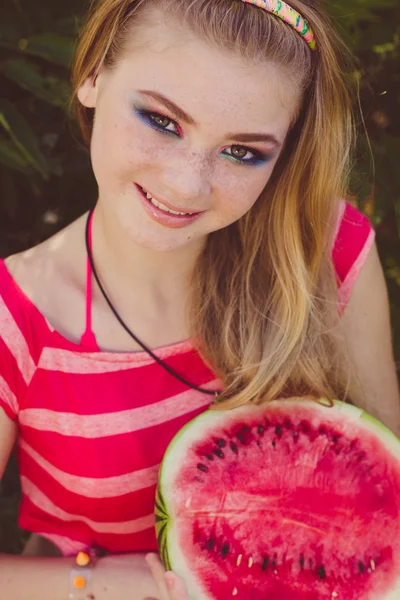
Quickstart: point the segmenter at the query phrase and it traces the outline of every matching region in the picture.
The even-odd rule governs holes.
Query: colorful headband
[[[272,13],[280,18],[291,26],[304,38],[308,45],[314,51],[316,47],[316,41],[312,30],[305,19],[294,9],[282,0],[241,0],[243,1],[264,9],[268,12]]]

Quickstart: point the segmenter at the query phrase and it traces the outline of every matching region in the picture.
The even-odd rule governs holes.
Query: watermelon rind
[[[230,414],[233,421],[239,419],[241,413],[248,414],[249,406],[244,406],[228,411],[208,410],[196,417],[182,428],[176,435],[168,446],[161,465],[159,475],[156,506],[156,530],[161,558],[167,570],[173,570],[187,582],[189,597],[198,600],[213,600],[195,579],[187,576],[191,571],[191,567],[180,547],[177,530],[174,526],[173,519],[168,506],[168,489],[176,474],[181,469],[180,461],[186,449],[196,436],[196,431],[206,438],[208,429],[214,429],[220,422],[226,424]],[[387,451],[400,461],[400,440],[386,427],[382,423],[360,408],[336,399],[331,403],[322,398],[317,401],[301,398],[291,398],[274,400],[267,405],[272,409],[274,405],[289,404],[306,406],[312,406],[315,411],[323,411],[325,417],[328,411],[333,411],[337,416],[342,415],[350,422],[358,422],[364,430],[369,431],[379,439]],[[400,579],[394,589],[387,592],[385,596],[375,600],[400,600]],[[264,407],[253,407],[256,410]]]

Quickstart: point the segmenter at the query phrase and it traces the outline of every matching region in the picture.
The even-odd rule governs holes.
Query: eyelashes
[[[161,134],[175,137],[176,138],[181,138],[183,133],[180,127],[174,120],[159,113],[134,107],[134,111],[137,115],[145,124]],[[236,163],[251,166],[258,166],[267,163],[273,159],[273,155],[266,154],[256,149],[236,144],[224,148],[223,156]],[[244,158],[248,154],[252,155],[248,158]]]
[[[157,131],[168,135],[172,135],[176,137],[181,137],[182,132],[178,125],[171,119],[161,114],[141,109],[135,108],[135,112],[143,122],[151,127]],[[176,130],[172,129],[166,129],[170,125],[176,126]]]

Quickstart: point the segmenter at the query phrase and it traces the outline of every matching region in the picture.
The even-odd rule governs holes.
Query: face
[[[87,79],[77,95],[83,105],[96,108],[91,147],[92,164],[99,188],[99,200],[103,213],[111,218],[140,246],[163,252],[202,244],[209,233],[223,228],[239,219],[254,205],[268,180],[281,151],[299,100],[299,92],[271,63],[251,64],[239,56],[220,49],[162,21],[154,14],[151,24],[132,34],[135,46],[130,48],[113,69],[102,69],[95,82]]]

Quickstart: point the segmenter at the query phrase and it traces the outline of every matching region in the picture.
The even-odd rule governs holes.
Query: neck
[[[188,297],[191,277],[197,260],[203,248],[204,240],[198,241],[182,248],[164,252],[140,246],[133,240],[129,233],[120,226],[116,219],[103,211],[101,205],[97,205],[92,220],[92,257],[100,278],[115,299],[124,298],[127,302],[142,303],[150,307],[166,302],[175,303],[179,298],[178,305]]]

